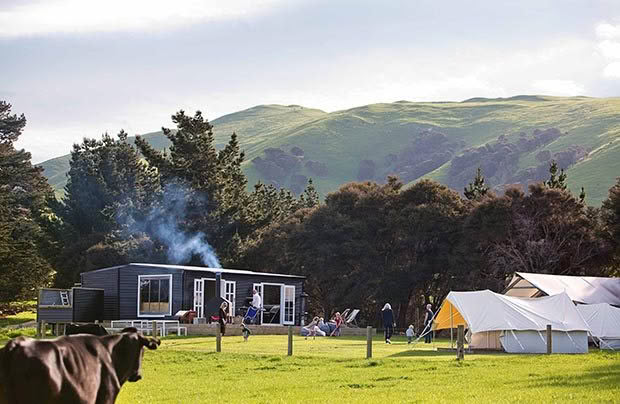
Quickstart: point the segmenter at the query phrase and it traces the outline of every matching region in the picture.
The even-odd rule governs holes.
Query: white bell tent
[[[471,334],[470,348],[479,349],[503,349],[511,353],[545,353],[547,348],[546,335],[546,328],[549,323],[552,327],[552,349],[554,353],[588,353],[588,336],[589,328],[566,293],[532,299],[501,295],[488,290],[468,292],[450,292],[444,301],[435,319],[433,327],[436,330],[455,328],[462,324]]]
[[[604,303],[599,304],[585,305],[577,305],[576,308],[590,328],[592,336],[599,345],[601,349],[605,349],[620,350],[620,309]]]

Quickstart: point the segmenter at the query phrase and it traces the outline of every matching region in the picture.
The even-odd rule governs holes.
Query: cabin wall
[[[104,293],[103,298],[103,320],[114,320],[119,319],[119,289],[118,285],[119,275],[119,267],[114,267],[110,268],[88,272],[81,273],[81,286],[85,288],[98,288],[103,289]]]
[[[182,309],[183,295],[183,271],[178,269],[166,268],[142,267],[133,265],[121,268],[119,272],[119,303],[120,307],[118,319],[136,319],[140,318],[149,319],[150,317],[138,317],[138,275],[172,275],[172,305],[171,316],[159,317],[152,317],[158,319],[170,319],[174,316],[176,312]]]
[[[252,296],[252,291],[254,283],[279,283],[287,285],[295,286],[295,324],[300,324],[301,318],[301,295],[303,292],[303,278],[296,278],[261,275],[254,275],[232,274],[222,273],[222,280],[235,281],[236,285],[235,305],[236,311],[235,315],[242,315],[246,313],[241,308],[246,307]],[[193,310],[193,303],[194,280],[202,278],[211,279],[215,279],[215,274],[206,272],[188,270],[184,272],[183,280],[184,296],[182,304],[183,310]]]
[[[96,320],[104,320],[104,289],[99,289],[73,288],[73,322],[93,322]]]

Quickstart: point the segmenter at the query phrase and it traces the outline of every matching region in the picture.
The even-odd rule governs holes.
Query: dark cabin
[[[48,323],[92,322],[103,319],[104,289],[80,287],[74,287],[70,289],[62,289],[44,288],[40,289],[37,301],[37,321],[44,321]]]
[[[199,318],[204,317],[203,310],[206,303],[216,295],[216,274],[221,273],[220,296],[231,303],[231,315],[244,315],[252,296],[252,289],[256,288],[263,300],[262,324],[300,325],[303,307],[302,296],[305,277],[292,275],[256,272],[243,270],[172,265],[132,263],[124,265],[85,272],[81,274],[82,287],[100,288],[104,290],[104,320],[139,319],[172,319],[179,310],[194,310]]]

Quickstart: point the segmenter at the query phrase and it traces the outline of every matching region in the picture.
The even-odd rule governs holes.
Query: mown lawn
[[[215,353],[215,338],[173,338],[164,340],[158,351],[146,351],[143,365],[143,380],[125,384],[119,397],[119,403],[152,403],[157,402],[188,403],[218,403],[369,402],[403,403],[408,402],[620,402],[620,354],[594,351],[586,355],[518,355],[496,354],[467,355],[464,362],[458,364],[453,353],[436,352],[432,346],[419,343],[413,348],[397,337],[392,345],[385,345],[378,336],[373,346],[373,359],[365,360],[365,340],[361,338],[321,338],[306,340],[301,337],[294,337],[294,357],[286,357],[287,336],[253,336],[247,344],[239,337],[224,337],[221,353]],[[442,341],[434,346],[447,346],[450,342]]]

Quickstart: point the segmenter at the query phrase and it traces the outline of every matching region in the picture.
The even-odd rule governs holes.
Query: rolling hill
[[[620,173],[620,98],[518,96],[498,99],[475,98],[460,102],[399,102],[369,105],[330,113],[294,105],[262,105],[221,117],[212,121],[217,143],[222,146],[234,130],[246,154],[245,171],[251,185],[259,180],[299,191],[311,177],[323,195],[346,182],[357,180],[384,181],[388,174],[398,175],[404,182],[412,182],[422,178],[432,178],[459,190],[474,177],[476,168],[480,166],[491,185],[500,190],[507,184],[524,184],[546,178],[549,162],[554,159],[567,170],[569,186],[577,194],[582,185],[586,188],[588,203],[599,206]],[[66,155],[42,163],[47,177],[55,189],[63,190],[70,157]],[[168,142],[159,131],[145,135],[151,144],[160,149],[168,146]]]

